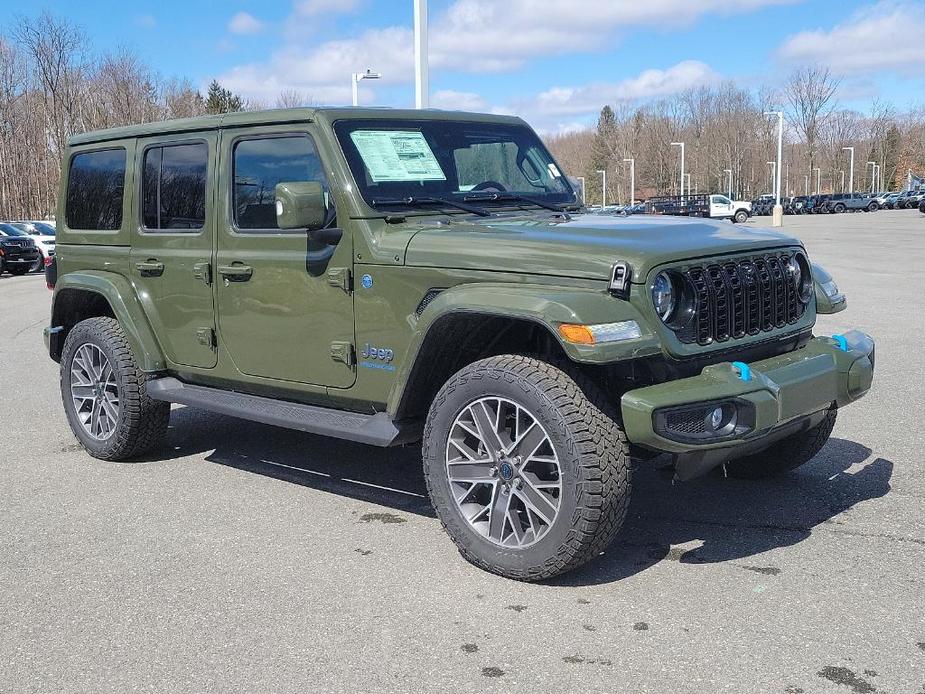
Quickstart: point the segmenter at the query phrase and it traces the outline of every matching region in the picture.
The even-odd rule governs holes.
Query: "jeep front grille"
[[[805,307],[798,297],[798,291],[787,265],[794,254],[784,253],[758,256],[689,268],[681,274],[686,278],[693,292],[693,314],[689,323],[674,330],[683,343],[705,345],[752,336],[796,323],[804,315]]]

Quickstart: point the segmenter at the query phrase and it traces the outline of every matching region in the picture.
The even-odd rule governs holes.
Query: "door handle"
[[[242,264],[219,266],[217,269],[220,275],[224,277],[226,281],[233,282],[244,282],[249,280],[253,274],[253,268]]]
[[[142,262],[138,262],[134,265],[142,277],[158,277],[163,274],[165,267],[163,263],[158,261],[155,259],[149,259],[148,261]]]

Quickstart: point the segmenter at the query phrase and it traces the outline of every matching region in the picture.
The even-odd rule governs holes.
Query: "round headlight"
[[[788,270],[795,290],[800,300],[803,304],[808,304],[811,299],[814,292],[813,281],[807,258],[801,253],[797,253],[788,260]]]
[[[671,277],[665,272],[660,272],[655,279],[652,288],[652,297],[656,312],[660,319],[664,322],[669,321],[673,314],[677,301]]]

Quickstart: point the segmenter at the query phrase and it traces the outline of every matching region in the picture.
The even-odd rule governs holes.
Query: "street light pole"
[[[414,0],[414,48],[415,70],[415,108],[420,109],[425,109],[429,107],[429,70],[427,0]]]
[[[849,188],[848,192],[853,194],[854,172],[854,165],[855,149],[852,145],[852,147],[843,147],[842,150],[850,152],[850,165],[849,184]]]
[[[585,176],[579,176],[575,178],[580,181],[581,185],[582,205],[586,204],[586,193]]]
[[[731,200],[733,198],[732,185],[732,169],[725,169],[723,172],[727,174],[728,180],[728,196]]]
[[[380,79],[382,75],[378,72],[374,73],[368,68],[365,73],[352,73],[352,104],[354,107],[358,106],[358,83],[365,79]]]
[[[877,164],[873,161],[868,161],[865,167],[865,174],[868,166],[872,167],[871,170],[869,181],[870,192],[873,193],[874,191],[874,181],[876,173],[876,168]]]
[[[685,157],[685,142],[671,142],[670,146],[680,146],[680,187],[679,192],[682,197],[684,194],[684,179]]]
[[[804,175],[804,191],[805,189],[804,195],[808,196],[809,194],[809,175]]]
[[[783,130],[783,111],[773,111],[771,112],[765,112],[764,116],[776,116],[778,120],[778,136],[777,155],[775,183],[776,195],[776,201],[772,218],[772,226],[777,227],[782,226],[783,220],[783,209],[781,205],[781,180],[782,158]]]
[[[771,167],[771,173],[770,178],[772,186],[772,193],[778,198],[776,186],[775,182],[776,176],[775,177],[776,162],[772,161],[769,161],[765,163]]]
[[[821,168],[817,167],[813,169],[816,174],[816,195],[821,194]]]
[[[630,192],[630,205],[633,205],[635,200],[635,158],[623,158],[624,163],[629,162],[630,164],[631,181]]]
[[[606,206],[606,170],[597,170],[597,174],[598,173],[602,175],[602,211]]]

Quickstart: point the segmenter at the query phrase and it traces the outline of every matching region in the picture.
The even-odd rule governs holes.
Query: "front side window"
[[[236,227],[241,230],[277,230],[275,199],[276,184],[287,182],[319,181],[327,189],[323,168],[311,138],[307,134],[242,140],[235,143],[233,155],[233,213]]]
[[[208,147],[206,143],[186,144],[152,147],[145,151],[142,179],[142,214],[144,227],[148,229],[177,231],[202,229],[204,225],[208,156]]]
[[[334,129],[358,187],[366,202],[376,207],[389,207],[388,201],[398,201],[409,198],[438,198],[459,203],[470,202],[477,205],[506,204],[521,196],[551,204],[571,204],[578,201],[574,191],[548,151],[530,128],[520,124],[460,121],[375,119],[371,120],[343,120],[335,123]]]
[[[66,221],[69,228],[77,230],[119,230],[122,224],[123,197],[126,160],[125,148],[117,148],[90,152],[77,153],[72,159],[69,169],[66,202]]]

